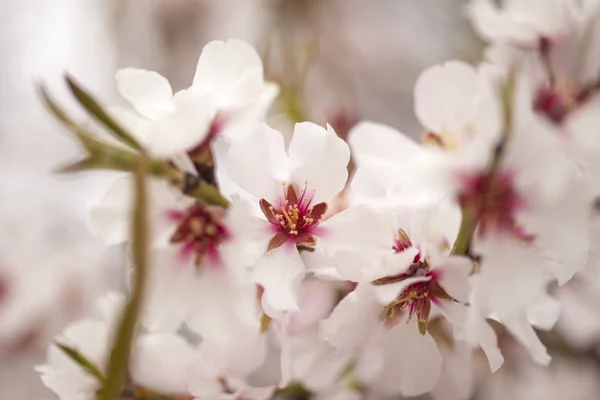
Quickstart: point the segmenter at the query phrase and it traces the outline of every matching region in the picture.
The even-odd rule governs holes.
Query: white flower
[[[133,343],[129,375],[131,384],[123,390],[149,390],[163,395],[196,396],[201,399],[236,399],[240,396],[256,400],[269,397],[274,387],[254,388],[244,382],[247,375],[263,362],[266,354],[266,338],[257,330],[253,333],[247,332],[225,345],[213,342],[210,338],[205,338],[196,350],[180,335],[173,333],[139,333]],[[111,294],[100,300],[102,319],[87,319],[69,326],[57,341],[75,349],[104,373],[111,347],[114,332],[125,298],[115,294]],[[43,382],[63,400],[88,400],[95,399],[100,382],[70,359],[55,346],[50,346],[47,364],[36,368],[42,375]]]
[[[308,248],[321,247],[329,257],[344,248],[367,253],[372,250],[386,245],[378,229],[381,219],[366,207],[351,208],[324,220],[328,202],[345,187],[349,157],[348,145],[335,134],[331,126],[326,129],[310,123],[301,123],[296,125],[293,138],[286,153],[282,134],[263,124],[244,139],[233,144],[229,152],[226,164],[227,176],[242,190],[246,192],[243,196],[256,209],[258,214],[253,223],[246,226],[243,236],[256,239],[257,246],[264,254],[253,269],[253,280],[264,288],[263,303],[266,312],[270,314],[297,309],[300,287],[306,268],[300,256],[298,248]]]
[[[190,394],[199,400],[236,400],[241,398],[251,400],[260,400],[270,398],[274,390],[274,386],[256,387],[250,385],[245,381],[248,375],[264,362],[266,355],[266,339],[264,335],[255,334],[251,335],[240,336],[236,342],[230,343],[226,346],[220,346],[208,341],[203,341],[198,348],[195,361],[189,372],[189,388]]]
[[[119,91],[135,110],[137,115],[118,108],[115,112],[139,139],[153,154],[169,158],[186,153],[212,139],[219,130],[225,129],[223,134],[230,138],[243,134],[245,124],[251,123],[263,117],[279,90],[274,84],[264,82],[262,62],[256,51],[247,43],[233,39],[226,42],[212,41],[205,46],[199,59],[193,83],[190,88],[173,94],[170,84],[165,78],[154,72],[130,68],[119,71],[116,76]]]
[[[235,202],[227,210],[206,206],[181,194],[163,183],[155,180],[149,180],[151,239],[151,258],[148,290],[142,321],[147,328],[154,331],[164,330],[175,331],[186,321],[203,336],[230,341],[244,329],[258,329],[259,321],[256,288],[251,282],[245,269],[256,260],[259,254],[251,245],[246,245],[244,236],[233,234],[232,228],[253,217],[250,211],[243,203]],[[127,242],[130,234],[130,224],[133,202],[133,183],[130,174],[116,180],[101,203],[91,207],[90,222],[92,231],[109,244]]]
[[[480,34],[485,38],[493,42],[506,42],[518,47],[529,48],[536,48],[542,40],[553,42],[569,36],[577,27],[577,23],[583,11],[577,0],[510,0],[504,1],[502,6],[498,6],[493,0],[472,0],[469,5],[468,10],[475,29]]]
[[[475,171],[485,168],[500,137],[501,127],[501,110],[495,88],[496,74],[491,68],[476,69],[462,62],[453,61],[440,66],[435,66],[423,72],[415,85],[415,109],[418,117],[427,130],[425,144],[421,146],[394,129],[370,122],[363,122],[354,127],[348,136],[357,168],[351,187],[361,195],[373,198],[394,197],[403,203],[436,204],[447,197],[455,184],[458,171]]]

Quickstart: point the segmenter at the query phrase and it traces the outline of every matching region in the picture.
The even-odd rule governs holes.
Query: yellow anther
[[[213,224],[207,224],[205,228],[205,233],[209,236],[213,237],[217,235],[218,231],[217,227]]]
[[[200,218],[194,218],[190,219],[189,224],[191,230],[194,234],[200,236],[203,232],[204,224],[204,220]]]

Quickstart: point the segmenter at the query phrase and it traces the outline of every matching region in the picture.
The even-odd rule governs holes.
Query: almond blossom
[[[364,268],[364,262],[354,254],[338,253],[337,261],[342,267],[339,274],[359,281],[357,288],[341,301],[328,319],[322,323],[322,336],[341,352],[355,352],[357,347],[380,358],[383,367],[370,378],[364,378],[380,391],[389,394],[399,393],[406,396],[416,395],[430,391],[435,385],[441,373],[442,357],[435,341],[427,330],[430,318],[441,315],[454,326],[454,336],[466,341],[467,310],[466,305],[469,294],[469,274],[472,268],[471,261],[462,257],[448,256],[449,244],[446,234],[452,235],[452,218],[446,218],[456,210],[442,206],[438,212],[419,212],[398,214],[390,226],[394,226],[397,232],[394,238],[390,232],[391,250],[377,268]],[[495,336],[488,327],[484,336],[478,339],[489,357],[494,371],[503,362],[494,346]],[[397,224],[402,224],[406,230],[399,228]]]
[[[244,228],[245,237],[254,239],[263,255],[252,269],[253,280],[265,289],[262,299],[267,313],[297,309],[301,282],[306,272],[306,268],[300,256],[299,250],[311,251],[316,247],[322,248],[329,257],[345,247],[367,252],[381,248],[385,243],[376,228],[382,221],[377,215],[365,207],[350,208],[326,219],[327,203],[343,189],[346,183],[349,149],[346,143],[336,135],[331,127],[323,128],[311,123],[296,123],[293,137],[286,152],[282,135],[265,124],[259,125],[253,133],[233,144],[229,151],[225,167],[227,175],[244,193],[244,197],[257,212],[256,218]]]
[[[262,63],[256,51],[247,43],[233,39],[226,42],[220,41],[212,41],[205,46],[199,59],[192,85],[188,88],[174,94],[169,82],[156,72],[130,68],[121,70],[116,75],[117,85],[120,93],[131,105],[136,113],[118,107],[114,111],[139,139],[142,145],[158,156],[171,157],[184,155],[193,150],[197,152],[207,147],[223,124],[225,130],[222,134],[231,137],[244,134],[244,125],[262,118],[278,93],[277,85],[264,82]]]

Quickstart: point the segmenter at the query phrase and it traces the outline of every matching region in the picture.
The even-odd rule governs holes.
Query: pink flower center
[[[514,179],[512,173],[505,172],[495,174],[483,173],[472,175],[466,175],[461,177],[463,184],[462,192],[458,195],[458,200],[461,206],[467,210],[476,218],[480,221],[478,226],[479,234],[484,235],[491,229],[498,231],[516,233],[517,227],[515,220],[516,212],[522,207],[523,202],[514,185]]]
[[[222,217],[222,210],[210,208],[199,203],[195,203],[183,212],[179,211],[169,211],[169,218],[176,222],[178,225],[169,242],[173,244],[181,245],[182,257],[185,259],[193,255],[195,265],[199,266],[207,255],[213,265],[220,265],[220,260],[218,249],[219,244],[226,240],[230,237],[229,233],[224,224],[221,223]]]
[[[421,334],[425,334],[431,309],[431,303],[441,306],[440,300],[445,300],[456,301],[443,288],[439,283],[439,271],[431,269],[427,259],[419,262],[420,254],[418,253],[410,266],[406,271],[399,274],[380,278],[373,281],[371,283],[378,286],[392,284],[404,281],[411,278],[424,278],[423,281],[412,283],[400,292],[394,301],[384,307],[384,313],[382,317],[386,323],[393,324],[399,315],[408,314],[407,323],[416,315],[418,319],[419,330]],[[410,239],[404,230],[400,229],[394,240],[395,244],[393,248],[395,252],[401,252],[413,246]]]
[[[312,196],[308,194],[306,184],[299,198],[292,184],[288,185],[285,191],[284,197],[279,199],[276,207],[264,199],[261,199],[259,204],[266,218],[273,226],[275,233],[268,246],[268,250],[281,246],[289,239],[293,239],[297,246],[302,246],[313,247],[316,243],[316,239],[313,235],[327,210],[327,203],[321,203],[312,206]]]

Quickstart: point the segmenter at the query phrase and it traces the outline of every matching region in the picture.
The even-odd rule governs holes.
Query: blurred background
[[[477,63],[484,46],[472,33],[460,0],[51,0],[0,0],[0,226],[4,229],[0,237],[0,400],[53,399],[52,395],[43,388],[33,367],[44,360],[47,343],[65,324],[83,314],[97,293],[120,284],[124,250],[119,248],[106,249],[89,235],[86,224],[86,205],[100,196],[112,177],[99,173],[65,177],[51,173],[56,167],[76,157],[79,149],[42,108],[35,86],[45,81],[64,104],[70,104],[61,81],[67,70],[105,102],[117,101],[113,75],[119,67],[136,67],[154,70],[168,78],[176,90],[189,86],[203,45],[213,39],[241,38],[253,44],[263,56],[267,78],[281,84],[281,99],[272,112],[269,122],[288,133],[293,122],[303,120],[332,124],[342,136],[358,120],[367,119],[389,124],[416,138],[423,134],[413,114],[412,89],[418,74],[425,68],[451,58]],[[600,398],[600,357],[596,350],[600,341],[600,281],[594,261],[586,273],[557,293],[564,306],[563,316],[556,330],[544,336],[554,357],[551,368],[536,367],[508,337],[501,339],[507,364],[492,378],[477,370],[476,399],[537,399],[583,400]]]

